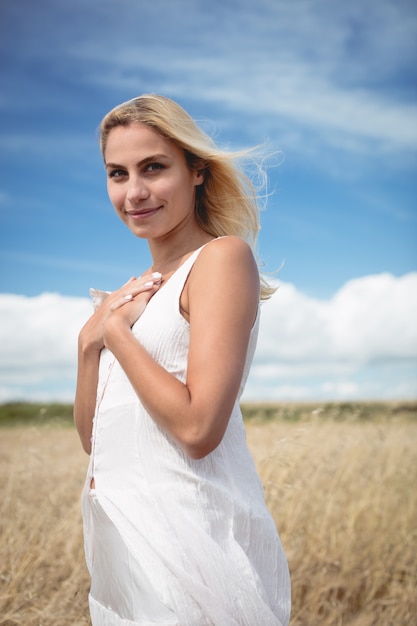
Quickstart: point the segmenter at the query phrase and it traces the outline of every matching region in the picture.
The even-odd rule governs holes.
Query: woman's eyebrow
[[[170,158],[168,155],[164,154],[160,153],[162,154],[157,154],[148,156],[141,160],[136,164],[139,168],[140,167],[147,164],[148,163],[163,159],[166,160]],[[125,166],[119,165],[121,164],[113,163],[110,162],[105,164],[106,168],[122,168]]]

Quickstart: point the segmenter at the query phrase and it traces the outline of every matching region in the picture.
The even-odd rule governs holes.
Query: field
[[[298,405],[260,405],[244,407],[249,442],[264,485],[267,502],[277,524],[290,563],[293,601],[291,626],[413,626],[417,621],[417,404]],[[89,624],[87,601],[89,582],[84,562],[79,499],[87,463],[70,420],[70,408],[55,406],[41,407],[8,405],[0,410],[0,626],[80,626]]]

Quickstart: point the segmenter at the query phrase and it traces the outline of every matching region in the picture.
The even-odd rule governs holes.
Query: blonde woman
[[[222,152],[179,105],[163,96],[144,95],[120,105],[106,115],[101,124],[101,148],[107,174],[108,194],[117,214],[136,237],[147,240],[153,265],[106,297],[80,332],[78,376],[74,415],[81,442],[91,459],[82,500],[86,557],[91,576],[90,611],[93,626],[148,626],[155,623],[173,626],[287,626],[290,612],[290,585],[287,563],[274,523],[266,507],[261,484],[247,447],[239,403],[255,349],[259,320],[259,302],[274,291],[260,278],[253,251],[258,229],[258,208],[250,182],[236,165],[233,155]]]

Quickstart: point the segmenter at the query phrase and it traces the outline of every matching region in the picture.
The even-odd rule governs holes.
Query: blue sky
[[[294,300],[276,297],[266,315],[268,333],[275,337],[274,352],[264,356],[262,336],[253,375],[251,397],[295,399],[417,395],[417,343],[412,311],[417,265],[417,102],[417,6],[409,0],[332,1],[328,0],[213,0],[209,3],[198,0],[70,0],[18,0],[0,5],[0,56],[2,89],[0,95],[0,300],[3,304],[7,344],[1,366],[0,397],[70,395],[74,357],[67,354],[65,383],[52,382],[49,373],[30,384],[30,374],[11,355],[22,335],[14,337],[9,324],[15,307],[21,311],[21,323],[32,329],[33,309],[43,293],[56,293],[56,324],[73,303],[87,296],[90,285],[111,290],[148,265],[149,258],[145,242],[135,240],[114,215],[106,195],[104,172],[96,140],[96,129],[103,115],[114,105],[144,92],[159,92],[178,100],[221,145],[232,149],[264,143],[267,152],[276,152],[269,169],[269,199],[261,220],[260,255],[269,271],[285,263],[280,273],[281,293],[291,286]],[[328,346],[341,345],[335,334],[315,346],[315,357],[296,347],[297,337],[305,347],[311,340],[311,319],[323,330],[337,325],[335,298],[339,292],[350,294],[346,311],[355,311],[357,285],[367,285],[358,315],[359,326],[371,318],[379,329],[380,349],[354,358],[343,352],[332,354],[341,368],[330,365],[321,377],[313,372],[330,358]],[[285,325],[296,304],[304,306],[296,336]],[[345,336],[359,327],[341,323],[334,333]],[[392,327],[378,317],[382,306]],[[277,319],[286,335],[275,336]],[[383,279],[387,298],[378,300]],[[280,345],[290,342],[284,360]],[[397,338],[387,346],[386,332]],[[32,332],[25,349],[31,351]]]

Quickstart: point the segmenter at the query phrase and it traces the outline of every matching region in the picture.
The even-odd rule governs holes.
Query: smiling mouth
[[[151,207],[142,209],[125,211],[127,212],[125,213],[131,218],[135,220],[141,220],[153,215],[161,209],[161,205],[156,207]]]

